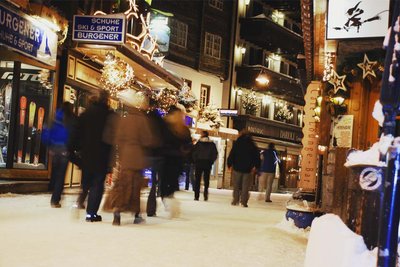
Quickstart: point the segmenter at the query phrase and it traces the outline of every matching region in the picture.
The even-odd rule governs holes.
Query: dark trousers
[[[88,203],[86,211],[88,215],[93,215],[97,214],[102,198],[104,191],[104,182],[106,177],[106,173],[100,172],[93,172],[85,170],[83,170],[81,174],[85,177],[83,179],[89,182],[89,192]]]
[[[210,174],[212,165],[208,161],[206,162],[196,162],[195,165],[195,186],[194,184],[195,199],[199,199],[200,192],[201,178],[203,174],[204,184],[204,199],[207,200],[208,198],[208,191],[210,178]]]
[[[88,177],[82,176],[81,184],[82,190],[79,195],[78,198],[77,203],[82,206],[83,206],[88,194],[90,186],[90,182],[86,180],[91,177]]]
[[[194,186],[194,182],[191,176],[192,170],[192,164],[190,163],[185,163],[183,166],[183,171],[185,175],[185,190],[188,190],[189,188],[189,184],[193,184],[191,185]]]
[[[68,159],[66,150],[62,150],[58,151],[58,150],[53,154],[52,163],[52,169],[50,185],[50,189],[52,189],[53,190],[51,198],[51,203],[55,203],[53,204],[59,203],[64,187],[65,175],[68,164]]]
[[[162,176],[164,160],[163,158],[155,158],[153,159],[152,160],[152,164],[151,187],[147,202],[146,211],[147,215],[152,216],[156,214],[157,204],[156,197],[159,196],[160,192],[160,177]]]
[[[160,190],[161,196],[162,198],[167,197],[172,197],[174,193],[174,192],[179,190],[179,177],[182,171],[183,165],[183,161],[181,158],[175,157],[166,157],[165,159],[163,172],[162,173],[160,177],[161,177],[160,184]]]

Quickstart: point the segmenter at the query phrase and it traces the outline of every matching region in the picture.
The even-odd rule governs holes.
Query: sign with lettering
[[[306,92],[305,99],[306,103],[304,109],[305,112],[303,132],[304,136],[302,140],[303,148],[301,152],[302,159],[301,166],[300,179],[298,187],[303,189],[305,191],[316,191],[316,183],[318,147],[318,140],[317,136],[319,132],[318,126],[316,121],[314,117],[314,110],[316,106],[317,101],[316,101],[319,94],[320,88],[319,90],[320,82],[312,82],[308,87]]]
[[[252,121],[247,121],[246,123],[246,127],[249,132],[254,134],[256,135],[260,135],[268,137],[271,137],[283,140],[298,143],[302,142],[301,141],[303,136],[301,131],[300,128],[298,130],[292,129],[294,130],[288,129],[283,129],[275,125],[268,124],[264,122],[264,123]]]
[[[352,142],[353,122],[353,115],[340,115],[334,123],[333,136],[333,146],[349,148],[352,146]]]
[[[327,39],[363,38],[380,37],[385,36],[386,31],[381,29],[387,29],[389,26],[389,18],[390,0],[379,0],[379,3],[375,0],[365,0],[361,1],[357,0],[328,0],[327,29]]]
[[[125,42],[125,17],[122,15],[88,16],[80,15],[75,15],[73,22],[73,33],[72,40],[80,42],[99,43],[120,44]]]
[[[21,12],[15,12],[10,10],[4,6],[0,5],[0,44],[4,45],[18,52],[44,63],[52,66],[56,66],[57,46],[58,38],[55,32],[37,20]]]

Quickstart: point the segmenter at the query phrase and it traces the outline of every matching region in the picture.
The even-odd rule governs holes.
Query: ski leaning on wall
[[[29,106],[28,125],[27,141],[25,155],[25,163],[31,163],[30,157],[31,153],[32,140],[33,134],[33,126],[36,110],[36,103],[32,101]]]
[[[37,116],[37,127],[35,143],[34,152],[34,159],[33,163],[34,165],[38,165],[39,163],[40,147],[41,143],[41,137],[42,133],[43,125],[45,110],[42,106],[38,109]]]
[[[17,159],[17,163],[22,163],[23,151],[24,132],[25,120],[26,113],[27,99],[25,96],[21,96],[20,99],[20,112],[19,131],[18,146]]]

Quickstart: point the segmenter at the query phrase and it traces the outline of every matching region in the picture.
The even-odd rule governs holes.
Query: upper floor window
[[[179,21],[175,19],[171,19],[171,32],[170,41],[171,43],[181,47],[186,48],[187,46],[188,26],[187,24]]]
[[[206,55],[219,59],[221,58],[221,49],[222,39],[220,36],[208,33],[209,32],[206,32],[205,37],[205,52],[204,50],[205,55]]]
[[[278,55],[270,54],[266,59],[266,64],[267,68],[276,72],[280,72],[281,64],[281,57]]]
[[[219,10],[223,10],[223,0],[209,0],[209,5]]]

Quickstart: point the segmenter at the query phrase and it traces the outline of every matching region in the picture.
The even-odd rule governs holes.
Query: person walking
[[[184,158],[189,154],[192,148],[192,140],[190,135],[190,131],[184,122],[184,112],[175,106],[172,106],[167,114],[164,118],[167,126],[167,130],[164,137],[165,143],[163,148],[164,164],[163,172],[161,178],[161,183],[160,187],[161,195],[163,201],[166,209],[169,213],[169,218],[178,217],[180,212],[179,203],[174,197],[174,192],[179,190],[179,177],[183,169]]]
[[[275,177],[276,167],[279,163],[280,161],[277,154],[274,143],[270,143],[268,147],[268,149],[264,150],[261,154],[261,160],[262,160],[260,168],[259,184],[258,185],[260,191],[266,190],[265,197],[265,202],[272,202],[270,197],[271,195],[273,182]]]
[[[148,196],[146,208],[146,212],[148,217],[156,216],[157,204],[157,199],[160,195],[160,177],[162,176],[164,164],[164,158],[162,154],[162,148],[164,144],[163,137],[166,130],[166,125],[159,111],[155,108],[148,113],[149,120],[151,124],[153,134],[158,138],[159,144],[155,147],[151,149],[149,157],[151,165],[151,188]]]
[[[110,122],[105,133],[104,138],[108,143],[116,145],[118,149],[118,156],[120,169],[120,173],[115,181],[113,187],[107,196],[103,208],[106,211],[110,211],[114,213],[113,225],[118,226],[121,224],[121,212],[132,212],[134,215],[134,224],[140,224],[145,222],[141,215],[140,194],[144,179],[143,174],[144,169],[150,166],[148,158],[148,150],[157,146],[158,142],[156,135],[154,135],[148,118],[144,111],[148,109],[148,102],[147,98],[138,99],[135,92],[128,92],[120,96],[121,101],[124,103],[125,115],[117,118]]]
[[[192,156],[195,166],[195,173],[194,196],[194,200],[197,201],[199,200],[201,180],[202,174],[204,179],[204,192],[203,190],[204,197],[204,201],[208,201],[208,191],[210,178],[210,174],[212,166],[216,159],[218,155],[218,151],[214,142],[210,140],[208,131],[202,131],[201,136],[199,140],[194,147]]]
[[[60,201],[64,186],[65,175],[69,160],[69,152],[70,134],[76,121],[76,118],[73,113],[73,108],[72,104],[68,102],[64,102],[61,107],[61,108],[56,111],[55,118],[52,126],[49,131],[48,140],[43,140],[49,144],[50,155],[52,156],[52,168],[49,189],[52,190],[52,194],[50,202],[52,208],[60,208],[61,206]]]
[[[227,163],[228,167],[232,172],[233,186],[233,196],[232,205],[239,205],[239,200],[243,207],[248,207],[249,191],[250,184],[252,180],[252,173],[256,172],[260,165],[260,160],[259,153],[256,146],[251,137],[248,133],[246,129],[242,129],[238,138],[234,144],[232,148],[228,157]]]
[[[111,158],[112,146],[103,141],[103,134],[107,121],[114,113],[109,109],[108,102],[109,93],[103,89],[97,99],[93,100],[92,104],[80,115],[78,122],[78,130],[81,142],[79,147],[81,152],[82,162],[82,180],[85,182],[84,187],[89,190],[88,197],[88,201],[86,209],[86,221],[91,222],[101,221],[102,217],[97,214],[102,198],[104,191],[104,182],[107,174],[112,172]]]

